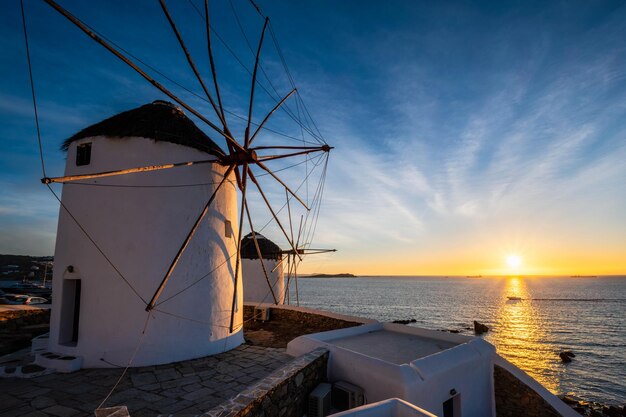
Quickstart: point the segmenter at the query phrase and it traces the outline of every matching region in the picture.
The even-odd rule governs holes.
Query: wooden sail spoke
[[[230,132],[228,128],[220,93],[219,84],[217,80],[216,66],[215,65],[212,49],[211,38],[211,33],[209,13],[209,7],[208,0],[205,0],[204,4],[205,8],[205,19],[207,38],[207,45],[210,64],[213,81],[222,120],[224,124],[224,128],[225,132],[231,136]],[[230,143],[228,143],[230,149]]]
[[[235,308],[237,300],[238,275],[241,262],[241,243],[243,227],[244,213],[246,201],[247,179],[249,170],[246,163],[243,165],[242,186],[241,208],[239,220],[239,227],[237,241],[237,248],[236,265],[235,269],[233,295],[231,307],[231,312],[229,330],[232,334],[234,327]]]
[[[259,156],[258,159],[259,161],[264,162],[274,160],[287,158],[300,155],[304,155],[308,154],[322,151],[327,153],[333,147],[324,146],[322,147],[315,147],[312,149],[308,149],[298,152],[280,155],[273,155]],[[254,148],[255,151],[260,148]],[[266,149],[270,149],[268,146]],[[298,149],[303,149],[301,148],[295,148]]]
[[[296,255],[300,256],[300,260],[302,260],[298,251],[293,255],[294,261],[293,260],[294,267],[294,274],[296,290],[296,305],[299,306],[299,292],[297,276],[297,264]],[[303,229],[303,216],[301,216],[298,235],[296,243],[296,247],[298,247],[300,243],[301,234]]]
[[[311,249],[298,247],[298,254],[305,256],[306,255],[310,255],[328,253],[337,251],[337,249]],[[282,251],[283,254],[294,254],[293,250],[285,250],[287,251]]]
[[[45,184],[56,183],[65,183],[80,180],[123,175],[135,173],[140,173],[182,167],[220,162],[220,159],[212,159],[208,160],[204,160],[175,163],[139,167],[110,171],[106,171],[88,174],[74,175],[59,177],[45,177],[41,179],[41,182]]]
[[[298,278],[298,274],[297,270],[298,264],[298,260],[297,260],[294,255],[294,276],[296,291],[296,305],[299,306],[299,297]]]
[[[287,95],[269,112],[263,120],[257,127],[255,131],[251,137],[250,138],[248,145],[250,145],[254,140],[257,135],[271,116],[277,109],[281,107],[286,100],[298,90],[295,88]]]
[[[244,201],[244,205],[246,213],[251,230],[253,240],[258,257],[268,286],[275,304],[278,305],[278,301],[274,292],[274,290],[269,278],[265,265],[259,244],[254,229],[251,216],[246,202]]]
[[[251,95],[250,93],[249,108],[247,124],[245,135],[245,148],[247,149],[249,145],[250,141],[250,127],[252,119],[252,114],[254,99],[254,94],[255,90],[257,73],[259,64],[259,60],[264,38],[265,32],[269,21],[266,17],[262,31],[256,55],[255,63],[252,78]]]
[[[285,188],[286,201],[288,212],[289,224],[291,239],[293,242],[294,240],[293,228],[292,219],[290,207],[290,200],[289,195],[287,190]],[[296,242],[296,247],[298,246]]]
[[[296,254],[299,254],[298,247],[299,249],[301,233],[303,228],[303,215],[301,215],[300,221],[297,238],[296,241]]]
[[[297,239],[296,242],[296,247],[298,247],[299,246],[301,234],[303,226],[303,215],[301,215],[300,222],[299,226]]]
[[[297,200],[308,210],[310,210],[306,203],[299,198],[286,184],[259,160],[257,160],[256,164],[261,168],[267,172],[277,181]]]
[[[95,41],[106,49],[134,70],[155,87],[205,123],[222,136],[237,150],[244,151],[243,147],[237,143],[237,141],[208,119],[196,110],[179,98],[164,86],[154,79],[127,57],[95,33],[83,23],[65,9],[59,5],[53,0],[43,0],[49,5]]]
[[[226,171],[223,178],[218,185],[213,193],[191,229],[188,233],[185,239],[171,263],[163,279],[146,307],[146,311],[152,310],[166,285],[183,253],[197,230],[201,222],[208,212],[211,204],[214,200],[218,192],[234,168],[234,166],[230,166]]]
[[[206,95],[216,114],[222,123],[225,132],[226,130],[226,122],[223,116],[223,111],[219,110],[212,96],[209,92],[197,68],[175,23],[165,3],[165,0],[159,0],[162,9],[179,43],[179,44],[185,55],[188,63]]]
[[[260,146],[251,148],[256,151],[263,150],[283,149],[294,150],[300,150],[327,151],[333,149],[333,147],[327,146],[287,146],[278,145],[274,146]]]
[[[322,254],[324,253],[337,252],[337,249],[301,249],[299,254],[305,255]]]
[[[291,268],[290,257],[288,256],[286,257],[287,261],[287,281],[285,291],[285,297],[287,300],[287,304],[290,304],[290,296],[289,289],[291,278]]]
[[[276,271],[277,268],[278,270],[278,267],[282,265],[287,257],[282,257],[278,263],[276,265],[271,271],[272,273]]]
[[[261,187],[251,170],[249,168],[247,170],[251,180],[254,184],[258,190],[270,212],[293,250],[297,252],[296,248],[293,242],[289,237],[282,224],[278,218]]]
[[[243,190],[243,186],[242,181],[241,174],[239,171],[239,167],[236,167],[234,171],[235,172],[236,180],[238,187],[241,190]]]

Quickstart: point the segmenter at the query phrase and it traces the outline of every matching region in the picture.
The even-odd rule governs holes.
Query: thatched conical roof
[[[281,257],[282,251],[280,247],[270,240],[256,232],[256,236],[263,259],[272,259],[279,260]],[[251,232],[242,238],[241,245],[241,258],[248,259],[259,259],[258,255],[252,234]]]
[[[216,156],[224,154],[219,146],[214,142],[187,117],[181,109],[168,101],[157,100],[151,103],[120,113],[84,129],[64,141],[62,149],[67,150],[71,143],[77,140],[89,137],[104,136],[117,138],[138,137],[148,138],[157,141],[169,142],[194,148]]]

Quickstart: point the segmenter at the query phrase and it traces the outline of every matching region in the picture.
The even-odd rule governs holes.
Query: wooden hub
[[[243,165],[244,164],[252,164],[256,163],[258,159],[257,154],[255,150],[248,150],[246,151],[237,151],[229,155],[226,155],[224,159],[227,164]]]

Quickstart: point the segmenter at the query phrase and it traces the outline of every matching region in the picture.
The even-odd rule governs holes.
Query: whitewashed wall
[[[137,346],[141,343],[132,365],[139,366],[172,362],[226,351],[242,343],[243,297],[239,281],[233,334],[228,330],[233,294],[237,228],[237,195],[233,177],[221,189],[209,212],[187,248],[160,299],[165,300],[200,280],[193,287],[159,306],[148,315],[145,305],[80,229],[65,210],[60,211],[55,257],[51,326],[49,351],[84,357],[84,367],[105,367],[127,364]],[[151,298],[183,241],[226,169],[216,163],[145,173],[80,181],[98,186],[68,184],[63,186],[63,202],[115,266],[146,302]],[[111,139],[99,137],[77,141],[69,147],[65,175],[80,174],[163,163],[210,159],[211,155],[184,146],[142,138]],[[60,343],[64,280],[82,279],[79,337],[76,346]],[[88,166],[75,166],[76,144],[92,141],[91,162]],[[231,237],[225,237],[225,219],[232,223]],[[133,187],[171,185],[167,188]],[[74,267],[74,273],[67,272],[68,264]],[[147,320],[146,333],[141,336]]]
[[[274,301],[259,259],[241,259],[244,291],[244,302],[249,303],[274,303]],[[278,260],[263,259],[263,263],[266,270],[276,298],[279,304],[283,304],[285,296],[285,285],[282,264],[273,272],[271,272],[279,262]]]

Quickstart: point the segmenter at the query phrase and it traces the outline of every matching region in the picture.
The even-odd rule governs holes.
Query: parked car
[[[25,295],[11,294],[5,294],[0,297],[0,304],[19,305],[25,305],[44,304],[48,303],[48,299],[41,297],[37,297]]]
[[[37,304],[46,304],[49,302],[46,298],[42,297],[30,296],[32,297],[28,297],[24,303],[24,304],[28,305]]]

